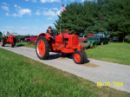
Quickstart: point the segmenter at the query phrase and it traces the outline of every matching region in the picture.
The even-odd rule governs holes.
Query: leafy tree
[[[85,33],[102,31],[107,31],[111,32],[112,35],[116,35],[122,37],[122,40],[126,35],[130,34],[130,0],[97,0],[97,2],[87,2],[87,1],[83,3],[72,3],[66,6],[66,11],[63,12],[61,16],[59,16],[59,18],[55,23],[55,25],[56,29],[60,31],[66,28],[70,29],[70,33],[81,33],[79,32]]]

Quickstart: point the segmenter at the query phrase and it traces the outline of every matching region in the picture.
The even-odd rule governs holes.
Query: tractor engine
[[[80,45],[78,38],[78,36],[74,34],[62,33],[60,34],[55,37],[55,41],[52,45],[52,49],[53,47],[52,51],[62,52],[67,53],[72,53],[76,50],[80,51],[83,47],[81,46]]]

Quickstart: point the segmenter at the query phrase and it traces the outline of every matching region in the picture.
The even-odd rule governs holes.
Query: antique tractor
[[[11,47],[14,47],[16,44],[16,37],[13,35],[10,35],[2,37],[2,46],[5,46],[7,44],[11,44]]]
[[[80,64],[82,64],[88,61],[87,60],[86,54],[84,50],[84,47],[80,45],[79,40],[79,39],[78,35],[75,34],[61,33],[54,36],[50,35],[52,34],[46,33],[41,33],[38,37],[37,41],[36,42],[36,52],[37,56],[41,59],[48,59],[49,57],[49,52],[53,52],[60,53],[66,55],[72,55],[72,57],[75,63]]]

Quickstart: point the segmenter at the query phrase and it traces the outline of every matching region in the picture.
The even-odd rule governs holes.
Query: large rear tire
[[[11,47],[14,47],[16,44],[16,38],[14,38],[13,43],[12,42]]]
[[[14,47],[15,45],[15,43],[13,43],[12,42],[11,47]]]
[[[39,37],[37,41],[36,42],[36,52],[37,56],[41,59],[48,59],[49,55],[49,45],[47,41],[44,37]]]
[[[72,56],[75,63],[78,64],[84,64],[85,63],[87,59],[86,54],[84,51],[76,51],[72,54],[74,55]]]
[[[6,43],[5,44],[5,39],[3,37],[1,46],[3,46],[4,47]]]

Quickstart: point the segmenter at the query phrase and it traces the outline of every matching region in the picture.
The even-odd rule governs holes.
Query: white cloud
[[[14,7],[17,8],[21,8],[19,5],[15,4],[14,3]]]
[[[24,9],[20,9],[19,14],[22,15],[31,15],[31,10],[27,8],[22,8]]]
[[[20,17],[24,15],[31,15],[32,14],[32,10],[28,8],[23,8],[20,6],[16,4],[14,4],[15,12],[11,14],[13,15],[10,16],[15,16],[15,17],[19,16]]]
[[[42,13],[46,16],[56,16],[58,11],[58,9],[54,8],[53,9],[49,9],[43,12],[45,13]]]
[[[23,1],[28,2],[30,0],[25,0]]]
[[[38,16],[42,15],[41,14],[40,10],[37,10],[35,14]]]
[[[47,3],[51,3],[58,2],[56,3],[61,2],[61,0],[22,0],[26,2],[30,2],[37,3],[35,2]]]
[[[45,16],[55,16],[56,14],[54,11],[50,10],[46,11],[44,13]]]
[[[15,13],[13,13],[13,16],[20,16],[27,15],[31,15],[32,12],[31,9],[27,8],[21,8]]]
[[[1,6],[1,8],[5,11],[9,11],[9,5],[7,3],[3,2]]]
[[[28,8],[23,8],[20,6],[16,4],[14,4],[13,9],[14,7],[13,13],[9,8],[9,4],[8,4],[5,2],[3,2],[1,6],[1,7],[5,12],[5,16],[13,16],[18,17],[16,16],[20,17],[26,15],[31,15],[32,14],[32,10]]]
[[[97,0],[82,0],[82,2],[86,1],[91,2],[97,2]]]
[[[61,0],[40,0],[41,3],[52,3],[57,2],[61,2]]]
[[[3,6],[5,5],[1,6],[1,8],[5,11],[9,11],[9,10],[8,6]]]
[[[38,1],[36,0],[24,0],[22,1],[29,2],[33,2],[34,3]]]
[[[7,16],[11,15],[7,12],[4,14]]]
[[[36,3],[38,1],[36,0],[32,0],[32,2]]]
[[[42,15],[47,16],[48,18],[57,17],[55,16],[59,15],[60,11],[58,8],[52,8],[48,9],[50,8],[44,8],[46,9],[37,10],[35,13],[35,15],[39,16]]]

